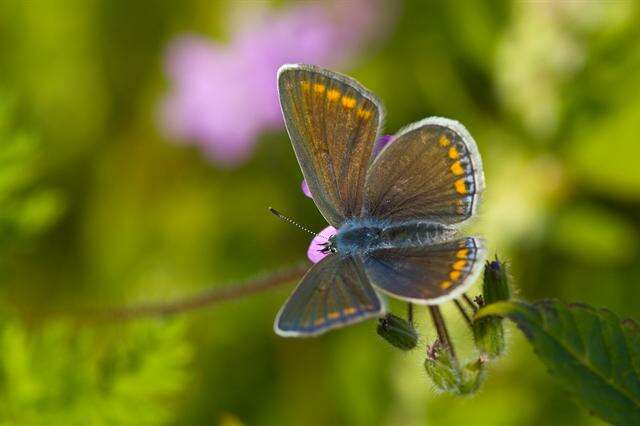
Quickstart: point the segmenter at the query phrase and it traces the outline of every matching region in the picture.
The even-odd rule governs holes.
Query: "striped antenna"
[[[268,207],[269,211],[274,215],[280,219],[291,224],[308,233],[315,236],[320,236],[321,238],[325,238],[324,237],[310,230],[304,226],[298,223],[292,219],[287,216],[286,216],[275,209],[271,207]]]

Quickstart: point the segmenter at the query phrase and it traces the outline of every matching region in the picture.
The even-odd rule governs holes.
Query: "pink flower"
[[[312,198],[311,192],[305,179],[303,179],[301,185],[301,189],[304,194],[305,195],[310,198]]]
[[[372,154],[375,158],[381,152],[383,148],[387,145],[393,140],[393,136],[391,135],[384,135],[380,137],[379,137],[374,146]]]
[[[330,237],[336,235],[337,231],[333,226],[329,226],[325,228],[313,238],[307,251],[307,255],[311,262],[316,263],[318,262],[328,255],[329,253],[326,249],[326,245],[328,242]]]
[[[249,9],[254,14],[245,18],[245,22],[235,25],[228,44],[222,44],[194,35],[179,36],[169,44],[166,61],[166,72],[170,81],[170,91],[162,106],[162,126],[170,138],[199,145],[216,165],[231,167],[246,161],[252,152],[258,135],[264,131],[282,128],[283,124],[277,94],[275,78],[277,69],[284,63],[298,62],[329,66],[342,62],[361,49],[363,43],[380,30],[380,8],[377,0],[353,0],[345,2],[337,0],[330,2],[307,2],[277,11],[268,9],[261,14],[258,8]]]

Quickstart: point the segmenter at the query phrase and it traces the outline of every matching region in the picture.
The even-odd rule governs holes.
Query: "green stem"
[[[414,313],[413,305],[412,303],[408,303],[407,306],[407,319],[409,323],[413,325]]]
[[[459,311],[469,326],[472,326],[472,321],[468,314],[465,310],[461,303],[456,299],[454,299],[454,302]]]
[[[472,299],[468,297],[466,293],[463,293],[463,298],[471,308],[475,314],[476,311],[477,313],[478,308],[477,306]]]

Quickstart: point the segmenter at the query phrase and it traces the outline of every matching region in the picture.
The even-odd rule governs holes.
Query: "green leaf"
[[[577,304],[567,305],[557,301],[541,301],[532,305],[520,302],[499,302],[486,306],[477,313],[476,319],[494,315],[507,317],[516,323],[518,327],[532,344],[536,353],[549,369],[551,374],[592,413],[611,423],[618,425],[640,425],[640,326],[631,320],[622,320],[610,311]]]

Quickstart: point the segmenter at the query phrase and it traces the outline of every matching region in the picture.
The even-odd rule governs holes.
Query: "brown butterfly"
[[[327,242],[328,255],[309,270],[276,317],[274,328],[277,334],[284,336],[311,336],[372,317],[384,315],[386,306],[375,288],[397,298],[419,304],[437,304],[458,296],[476,279],[484,262],[485,250],[480,238],[458,236],[459,227],[475,215],[484,183],[481,160],[474,140],[461,124],[450,119],[431,117],[412,124],[399,131],[391,142],[374,158],[372,154],[374,143],[381,134],[384,114],[382,105],[373,94],[349,77],[310,65],[283,65],[278,72],[278,89],[285,124],[301,169],[317,207],[328,223],[338,229],[337,234]]]

